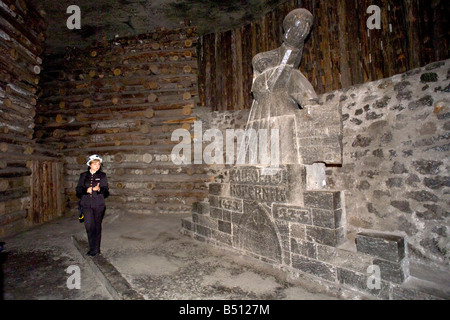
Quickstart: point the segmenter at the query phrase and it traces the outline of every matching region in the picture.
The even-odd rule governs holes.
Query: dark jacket
[[[105,206],[105,198],[109,197],[109,192],[107,178],[105,173],[99,170],[92,175],[89,170],[88,171],[81,173],[76,189],[76,193],[77,197],[81,199],[80,204],[83,207],[98,207]],[[95,187],[100,182],[100,191],[93,191],[92,194],[87,193],[87,189],[90,187]]]

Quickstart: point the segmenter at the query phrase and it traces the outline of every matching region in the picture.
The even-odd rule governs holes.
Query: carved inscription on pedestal
[[[254,200],[264,202],[286,202],[287,196],[287,176],[285,170],[279,170],[275,175],[263,175],[261,169],[255,168],[240,168],[231,170],[230,175],[230,193],[232,197],[243,199]]]
[[[311,213],[310,209],[292,206],[281,205],[277,204],[273,204],[273,208],[272,211],[275,219],[277,219],[294,222],[304,224],[311,224]]]
[[[249,167],[245,168],[241,168],[233,169],[230,172],[230,183],[241,184],[266,185],[282,185],[287,183],[287,177],[286,170],[278,170],[276,174],[270,175],[264,175],[263,170],[255,167]]]
[[[287,192],[286,187],[259,186],[246,185],[231,185],[230,188],[231,192],[231,196],[237,198],[253,200],[265,202],[285,202],[287,198]]]

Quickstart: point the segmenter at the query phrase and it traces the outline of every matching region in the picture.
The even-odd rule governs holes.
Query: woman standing
[[[76,196],[81,199],[80,204],[84,218],[85,225],[90,249],[87,254],[91,256],[94,256],[100,253],[100,245],[101,239],[102,221],[105,210],[105,198],[109,197],[109,192],[106,174],[101,171],[101,167],[102,159],[96,154],[90,156],[87,164],[89,168],[86,172],[81,173],[76,189]]]

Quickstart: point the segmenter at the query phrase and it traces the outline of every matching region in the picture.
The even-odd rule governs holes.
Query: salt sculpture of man
[[[277,49],[255,55],[252,61],[254,71],[252,90],[254,100],[252,108],[250,121],[288,114],[292,114],[296,109],[301,108],[307,105],[317,104],[318,98],[311,84],[302,73],[298,70],[302,55],[304,42],[310,31],[313,21],[313,16],[308,10],[301,8],[292,11],[286,16],[283,22],[284,35],[282,45]]]
[[[297,164],[301,162],[296,136],[296,117],[299,108],[303,108],[309,105],[314,105],[318,103],[318,98],[311,84],[298,69],[301,60],[304,42],[311,29],[313,21],[313,16],[308,10],[301,8],[289,12],[283,22],[284,35],[283,42],[279,48],[270,51],[259,53],[253,57],[253,75],[252,92],[254,98],[245,131],[250,133],[248,140],[242,140],[240,145],[237,164],[242,164],[246,163],[264,165],[271,164],[277,166],[278,160],[274,161],[278,156],[272,157],[272,155],[281,155],[281,164]],[[255,133],[263,131],[272,133],[273,129],[279,132],[279,138],[270,138],[269,147],[260,150],[267,149],[267,153],[262,152],[263,156],[259,155],[259,159],[256,160]]]

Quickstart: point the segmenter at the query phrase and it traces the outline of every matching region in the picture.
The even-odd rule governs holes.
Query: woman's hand
[[[92,194],[92,189],[94,188],[90,187],[87,189],[87,193]]]
[[[94,191],[99,191],[100,190],[100,186],[98,185],[101,183],[99,183],[91,190]]]

